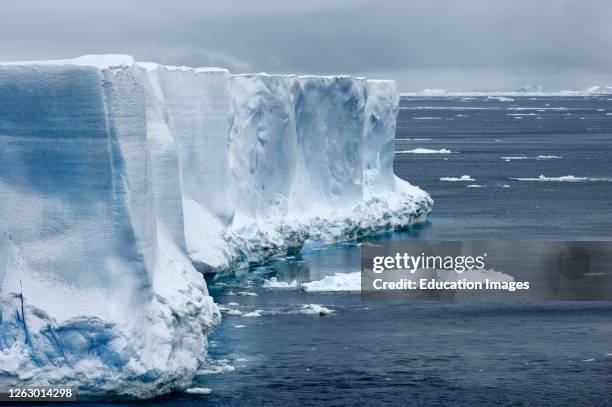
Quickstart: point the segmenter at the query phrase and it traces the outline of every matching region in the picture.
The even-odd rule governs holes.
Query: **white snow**
[[[241,316],[246,317],[261,317],[262,315],[262,310],[254,310],[256,311],[247,312],[249,313],[245,313]]]
[[[225,272],[301,248],[305,241],[337,242],[401,228],[425,220],[433,200],[423,191],[393,175],[394,135],[399,96],[394,82],[341,76],[230,75],[226,69],[175,67],[139,62],[125,55],[87,56],[72,60],[6,63],[0,64],[0,308],[0,382],[2,386],[57,384],[79,387],[79,394],[145,398],[188,388],[205,353],[208,331],[220,318],[201,273]],[[256,296],[256,292],[242,291],[237,295]],[[256,316],[258,309],[243,316]]]
[[[264,279],[263,287],[266,288],[296,288],[297,286],[297,281],[295,280],[290,281],[292,282],[286,282],[278,281],[277,277],[271,277],[270,280],[266,279]]]
[[[454,182],[475,181],[475,179],[468,175],[463,175],[459,177],[440,177],[440,181]]]
[[[210,388],[198,387],[192,387],[194,388],[189,388],[185,390],[185,393],[192,394],[208,395],[212,393],[212,391]]]
[[[534,178],[509,178],[513,180],[524,181],[529,181],[552,182],[581,182],[585,181],[604,182],[612,182],[612,179],[606,178],[581,177],[578,177],[571,175],[556,177],[547,177],[543,175],[538,176],[540,177]]]
[[[539,155],[535,158],[538,160],[558,159],[559,159],[563,158],[561,156],[551,155]]]
[[[602,95],[612,94],[612,86],[607,86],[600,85],[596,86],[593,86],[588,88],[585,92],[589,94],[593,94]]]
[[[525,160],[529,158],[526,156],[504,156],[500,158],[506,161],[517,160]]]
[[[318,304],[307,304],[302,307],[301,312],[305,314],[316,315],[322,316],[330,314],[334,311],[326,307],[322,306]]]
[[[354,272],[352,273],[336,273],[330,276],[326,276],[320,280],[318,280],[302,284],[301,287],[304,291],[310,292],[329,291],[361,291],[361,272]]]
[[[417,149],[408,150],[404,150],[398,151],[395,153],[400,154],[406,154],[410,153],[415,154],[448,154],[452,153],[450,149],[441,149],[437,150],[424,148],[415,148]]]

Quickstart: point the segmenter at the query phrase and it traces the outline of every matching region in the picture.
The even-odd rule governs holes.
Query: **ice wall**
[[[348,77],[300,77],[259,74],[231,76],[225,69],[174,67],[134,62],[130,56],[87,56],[73,60],[0,64],[0,387],[16,384],[66,384],[78,386],[82,395],[146,397],[188,387],[206,350],[206,334],[219,316],[201,273],[224,272],[300,248],[306,240],[340,241],[404,227],[424,219],[433,204],[427,194],[392,175],[393,141],[399,100],[395,83]]]
[[[81,395],[110,394],[131,397],[148,397],[188,386],[205,354],[206,332],[219,316],[201,274],[194,269],[185,253],[179,231],[182,212],[176,205],[176,183],[167,189],[176,179],[176,157],[172,157],[171,141],[150,112],[142,80],[130,58],[117,57],[107,66],[80,60],[60,63],[0,65],[0,295],[0,387],[22,384],[78,385]]]

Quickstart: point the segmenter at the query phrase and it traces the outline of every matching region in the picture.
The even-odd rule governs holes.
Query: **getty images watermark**
[[[392,298],[484,299],[579,300],[612,300],[612,241],[436,241],[406,240],[368,243],[362,245],[362,295],[363,299]]]

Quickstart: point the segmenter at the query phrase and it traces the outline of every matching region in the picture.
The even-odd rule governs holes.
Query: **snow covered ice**
[[[105,55],[67,60],[0,64],[0,385],[55,384],[78,386],[80,395],[143,398],[189,388],[206,353],[208,330],[220,319],[220,312],[209,295],[202,273],[223,273],[301,248],[306,239],[335,242],[396,229],[424,220],[433,203],[425,192],[392,175],[393,147],[399,95],[394,82],[349,77],[281,76],[261,74],[232,76],[226,69],[175,67],[136,62],[129,56]]]

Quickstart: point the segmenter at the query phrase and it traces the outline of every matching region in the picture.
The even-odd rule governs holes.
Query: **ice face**
[[[300,153],[300,163],[303,168],[299,172],[302,178],[295,184],[308,186],[310,188],[296,188],[294,198],[299,212],[319,207],[323,210],[349,207],[362,198],[362,167],[364,116],[366,93],[366,83],[364,79],[345,77],[299,77],[302,93],[296,107],[298,144]],[[314,205],[305,202],[314,201]]]
[[[110,392],[119,396],[143,398],[189,387],[205,352],[207,331],[220,318],[200,272],[225,272],[302,246],[305,240],[340,241],[404,227],[425,218],[433,203],[427,194],[392,175],[393,141],[399,97],[394,83],[347,77],[299,77],[258,74],[231,76],[225,69],[176,67],[134,62],[129,56],[86,56],[74,60],[0,64],[0,387],[21,384],[58,384],[79,386],[80,394],[100,396]]]
[[[293,181],[295,169],[297,137],[296,130],[295,105],[300,89],[295,77],[287,76],[253,75],[238,75],[231,78],[231,92],[233,116],[230,138],[230,161],[233,189],[233,197],[238,213],[236,224],[258,218],[278,217],[286,214],[289,195]]]
[[[399,105],[399,94],[395,81],[368,80],[367,85],[367,100],[365,108],[364,151],[363,160],[364,196],[365,200],[375,194],[394,190],[395,186],[393,174],[394,140],[395,142],[396,121]]]

